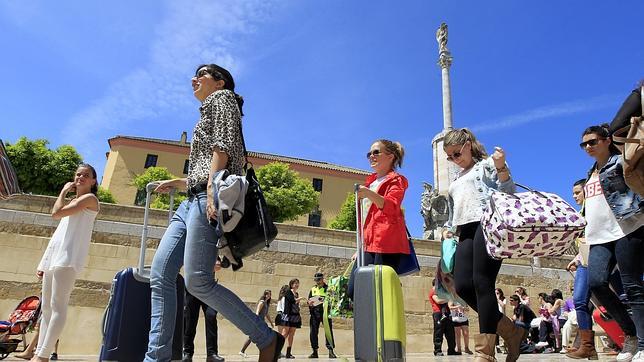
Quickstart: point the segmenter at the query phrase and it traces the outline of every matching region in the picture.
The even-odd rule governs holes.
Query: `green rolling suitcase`
[[[399,278],[394,269],[388,266],[378,265],[364,266],[360,200],[356,196],[358,267],[355,272],[354,309],[354,356],[356,361],[374,362],[395,361],[405,361],[406,333],[405,315],[402,289]]]

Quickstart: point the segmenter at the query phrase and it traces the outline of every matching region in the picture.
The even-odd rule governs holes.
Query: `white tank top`
[[[83,210],[70,216],[63,217],[59,223],[38,266],[37,270],[44,271],[52,270],[58,267],[73,267],[77,274],[81,272],[85,265],[87,259],[95,218],[99,212],[88,209]]]

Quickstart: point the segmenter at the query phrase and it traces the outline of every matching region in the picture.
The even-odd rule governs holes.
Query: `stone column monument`
[[[424,238],[431,239],[437,239],[441,237],[436,232],[444,223],[447,219],[447,196],[449,185],[458,171],[457,167],[445,159],[447,156],[443,149],[443,139],[446,133],[453,128],[450,79],[449,70],[453,59],[450,52],[447,47],[448,37],[448,28],[446,24],[442,23],[436,33],[436,37],[439,47],[439,53],[438,64],[441,68],[442,80],[443,124],[443,130],[433,138],[432,143],[434,178],[434,187],[426,183],[425,190],[421,198],[421,213],[425,219],[424,232]]]

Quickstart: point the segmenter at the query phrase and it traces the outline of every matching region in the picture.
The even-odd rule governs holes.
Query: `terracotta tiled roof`
[[[372,172],[355,168],[333,164],[321,161],[311,160],[267,153],[252,151],[248,151],[248,156],[271,161],[277,161],[287,163],[301,164],[302,165],[325,169],[363,175],[368,175]],[[169,140],[132,136],[118,135],[110,139],[122,138],[141,141],[165,144],[190,148],[190,142],[182,142],[174,140]]]

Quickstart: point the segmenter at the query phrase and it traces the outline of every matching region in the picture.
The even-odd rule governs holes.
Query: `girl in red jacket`
[[[398,265],[402,254],[409,254],[410,252],[404,217],[401,207],[405,192],[408,186],[408,180],[394,170],[402,165],[404,150],[400,143],[384,139],[380,139],[373,143],[367,155],[371,168],[375,171],[366,180],[365,184],[359,187],[358,195],[362,203],[362,221],[365,252],[364,265],[387,265],[393,267]],[[353,277],[349,284],[349,295],[353,296]]]

